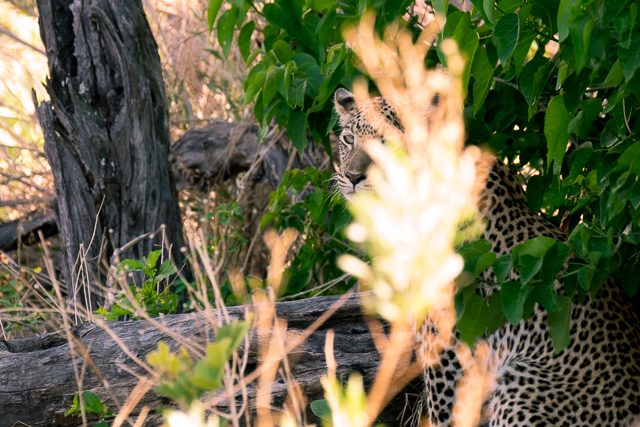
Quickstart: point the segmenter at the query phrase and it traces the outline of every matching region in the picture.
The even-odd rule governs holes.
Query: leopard
[[[571,315],[569,344],[563,351],[555,351],[547,324],[547,312],[537,305],[529,318],[515,325],[508,323],[484,338],[495,357],[495,381],[483,405],[481,427],[604,426],[640,426],[640,322],[627,296],[612,280],[602,287],[597,296],[574,304]],[[487,168],[486,181],[479,198],[478,210],[486,225],[483,235],[497,256],[508,254],[517,245],[539,236],[547,236],[562,242],[567,236],[546,217],[531,210],[520,178],[509,165],[494,158]],[[341,87],[334,94],[334,106],[341,130],[338,136],[337,159],[333,178],[338,191],[349,201],[356,193],[373,189],[367,179],[367,171],[372,162],[364,147],[373,140],[384,142],[385,128],[403,132],[402,126],[393,107],[380,96],[358,103],[353,94]],[[418,417],[420,425],[452,426],[456,385],[464,374],[453,345],[441,351],[437,364],[425,369]]]

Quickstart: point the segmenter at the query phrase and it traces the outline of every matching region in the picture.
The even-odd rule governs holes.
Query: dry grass
[[[36,18],[5,2],[0,5],[0,220],[15,219],[49,201],[52,194],[52,185],[49,172],[49,167],[42,153],[43,141],[35,113],[35,109],[31,99],[32,87],[40,97],[44,94],[43,82],[47,71],[46,58],[40,38]]]
[[[2,2],[0,9],[0,221],[19,218],[36,209],[41,209],[53,200],[53,186],[51,174],[43,152],[43,138],[37,120],[31,94],[33,88],[39,99],[47,99],[43,83],[48,73],[47,60],[39,34],[37,18],[29,6],[23,10],[9,2]],[[208,1],[204,0],[144,0],[144,5],[161,55],[166,94],[169,101],[170,130],[174,138],[184,130],[214,119],[234,121],[250,120],[250,106],[242,106],[245,66],[237,49],[232,49],[228,58],[220,59],[212,54],[211,50],[219,50],[214,34],[208,32],[205,13]]]
[[[242,106],[243,90],[242,86],[245,76],[245,69],[243,61],[237,48],[232,48],[228,58],[222,59],[211,53],[212,49],[221,52],[214,33],[209,35],[206,20],[207,0],[145,0],[144,5],[156,39],[159,46],[167,92],[167,97],[170,101],[169,107],[172,132],[187,128],[215,118],[231,121],[251,120],[251,109],[247,106]]]

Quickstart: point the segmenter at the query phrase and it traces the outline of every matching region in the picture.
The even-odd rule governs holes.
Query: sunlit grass
[[[17,9],[7,1],[0,4],[0,202],[0,221],[17,218],[26,212],[34,209],[50,198],[52,184],[49,174],[49,168],[42,154],[43,140],[35,114],[35,109],[32,99],[32,88],[40,98],[46,93],[42,84],[47,72],[47,63],[40,37],[36,18]]]

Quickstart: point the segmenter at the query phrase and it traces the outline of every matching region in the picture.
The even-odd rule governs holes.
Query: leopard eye
[[[354,144],[355,140],[354,136],[350,134],[346,134],[344,135],[343,136],[343,142],[348,145],[351,146]]]

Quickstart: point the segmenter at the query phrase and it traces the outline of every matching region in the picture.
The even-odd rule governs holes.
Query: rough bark
[[[57,204],[57,221],[62,239],[64,261],[63,270],[73,298],[85,304],[99,300],[94,285],[104,282],[99,269],[100,258],[108,260],[115,249],[139,236],[156,230],[165,225],[164,241],[172,243],[174,258],[179,262],[182,243],[181,225],[175,188],[168,167],[169,143],[168,123],[161,67],[156,45],[146,19],[140,0],[38,0],[40,31],[47,52],[49,71],[47,90],[51,100],[38,105],[38,116],[45,135],[45,151],[53,172]],[[154,238],[141,240],[124,255],[139,258],[158,246],[164,237],[157,232]],[[90,289],[80,290],[80,283],[89,285]],[[78,254],[83,254],[83,262],[78,262]]]
[[[62,416],[77,389],[70,348],[64,334],[60,333],[0,343],[0,414],[5,414],[0,419],[1,426],[22,422],[32,426],[79,426],[80,419]],[[361,316],[358,297],[349,297],[341,308],[299,347],[288,354],[293,376],[300,383],[309,401],[321,398],[322,392],[319,379],[326,371],[324,349],[326,332],[331,329],[335,332],[334,351],[340,377],[357,370],[363,374],[365,383],[369,383],[375,374],[379,358],[366,323]],[[113,412],[117,412],[141,376],[147,375],[104,330],[93,324],[86,324],[72,329],[72,334],[90,356],[74,362],[79,370],[86,362],[86,370],[82,381],[84,390],[92,390],[105,401]],[[110,324],[112,331],[132,354],[142,360],[162,340],[175,347],[175,341],[146,321],[129,321]],[[278,317],[286,320],[288,325],[288,339],[294,339],[336,302],[337,297],[319,297],[305,300],[277,304]],[[202,343],[205,337],[212,338],[211,321],[219,316],[220,312],[215,312],[209,318],[204,313],[167,316],[158,320],[174,333],[193,342]],[[393,425],[399,425],[397,417],[405,406],[405,396],[401,395],[389,405],[382,419]],[[149,391],[135,410],[132,419],[144,404],[154,409],[167,404],[167,400]],[[272,387],[272,400],[275,407],[280,407],[286,396],[286,388],[282,380],[277,380]],[[258,364],[253,338],[249,353],[249,372]],[[229,308],[231,318],[240,318],[244,315],[245,307]],[[253,384],[249,386],[250,410],[255,410],[255,389]],[[153,421],[144,425],[156,425]],[[223,403],[219,409],[226,409]]]

